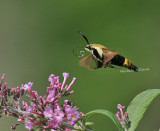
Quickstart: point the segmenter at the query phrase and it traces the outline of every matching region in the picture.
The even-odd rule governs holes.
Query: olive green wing
[[[89,55],[80,60],[79,64],[82,66],[86,67],[91,70],[97,69],[102,67],[103,65],[103,63],[99,61],[98,61],[94,58],[92,54],[89,54]]]
[[[107,68],[108,64],[112,64],[110,62],[113,57],[118,54],[116,51],[113,51],[107,48],[103,48],[102,51],[103,49],[103,62],[105,68],[106,66]]]

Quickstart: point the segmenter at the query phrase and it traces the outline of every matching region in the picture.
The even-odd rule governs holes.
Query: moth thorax
[[[94,47],[97,51],[100,57],[102,58],[103,54],[103,52],[101,48],[99,47]]]

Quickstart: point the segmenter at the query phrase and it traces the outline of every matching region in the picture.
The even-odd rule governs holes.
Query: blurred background
[[[62,75],[63,72],[69,72],[70,76],[69,83],[73,77],[77,77],[77,80],[72,89],[76,90],[74,94],[68,97],[68,99],[75,103],[80,109],[80,111],[86,113],[95,109],[106,109],[115,113],[118,111],[117,104],[121,104],[127,106],[130,102],[138,93],[151,88],[160,88],[160,62],[159,58],[160,54],[160,1],[156,0],[151,1],[149,0],[132,0],[128,1],[124,0],[103,0],[99,1],[87,0],[81,0],[77,1],[69,0],[49,0],[45,1],[41,0],[34,1],[30,0],[24,1],[19,0],[11,1],[0,1],[0,76],[4,73],[6,74],[6,81],[9,87],[15,87],[32,81],[34,84],[33,89],[39,91],[41,95],[44,93],[49,83],[48,80],[48,76],[52,73],[60,76],[61,81],[63,80]],[[139,68],[149,68],[149,71],[122,73],[119,71],[125,68],[117,69],[104,68],[92,71],[78,65],[79,58],[75,57],[72,52],[73,48],[86,45],[86,43],[82,37],[76,32],[78,29],[85,34],[91,43],[99,43],[103,44],[109,48],[118,51],[118,53],[128,58]],[[160,97],[157,97],[146,112],[137,129],[137,131],[149,131],[158,130],[160,127]],[[110,119],[103,116],[98,116],[91,119],[91,121],[95,123],[95,131],[117,131],[117,128]],[[16,119],[11,118],[9,122],[7,118],[4,117],[0,119],[0,130],[7,131],[16,123]],[[27,130],[22,126],[17,128],[17,131]]]

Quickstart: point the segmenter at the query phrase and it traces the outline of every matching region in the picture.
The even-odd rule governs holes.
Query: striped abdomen
[[[117,54],[117,55],[114,56],[111,60],[111,64],[113,64],[119,66],[127,67],[128,69],[133,70],[136,72],[138,72],[138,68],[134,65],[131,63],[131,61],[124,57]]]

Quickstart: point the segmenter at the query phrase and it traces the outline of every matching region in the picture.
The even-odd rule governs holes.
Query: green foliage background
[[[85,113],[95,109],[106,109],[116,113],[117,111],[116,106],[120,103],[127,106],[132,99],[139,93],[150,88],[160,88],[160,62],[159,58],[160,54],[160,1],[158,0],[132,0],[128,1],[124,0],[78,0],[45,0],[47,1],[39,0],[11,0],[0,0],[0,74],[5,73],[9,87],[15,87],[30,81],[34,82],[34,89],[39,91],[41,96],[44,92],[46,86],[49,84],[48,77],[52,72],[56,75],[60,75],[64,72],[70,72],[70,81],[73,76],[77,77],[77,80],[73,87],[75,93],[68,98],[77,104],[81,111]],[[101,43],[112,49],[117,51],[122,55],[128,58],[137,66],[141,68],[149,68],[150,70],[145,72],[131,73],[120,73],[119,69],[102,69],[91,71],[78,65],[78,60],[72,53],[72,49],[79,46],[83,46],[86,44],[80,35],[75,32],[79,29],[86,35],[91,43]],[[160,118],[160,107],[159,96],[151,105],[144,116],[137,130],[138,131],[144,131],[158,130]],[[116,131],[117,129],[113,122],[109,118],[107,119],[103,116],[98,116],[92,119],[95,124],[95,131]],[[8,131],[10,127],[17,121],[11,117],[9,122],[6,118],[2,118],[0,121],[1,130]],[[27,130],[22,127],[18,127],[16,131]]]

